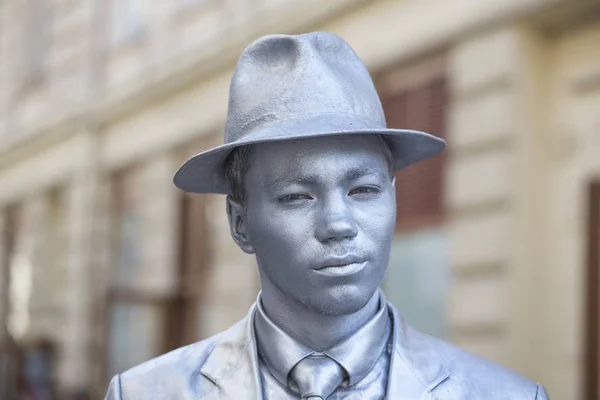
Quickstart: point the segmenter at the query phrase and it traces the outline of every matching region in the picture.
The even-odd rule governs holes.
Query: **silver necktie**
[[[342,366],[332,359],[323,355],[312,355],[305,358],[293,367],[290,373],[290,389],[300,394],[302,400],[325,400],[332,394],[343,381],[345,377],[345,372]]]

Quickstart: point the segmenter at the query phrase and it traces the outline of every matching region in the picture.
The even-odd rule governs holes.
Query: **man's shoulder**
[[[222,334],[222,333],[216,335],[200,341],[176,349],[155,358],[151,359],[131,368],[120,374],[122,380],[143,379],[152,379],[154,375],[159,375],[168,371],[191,372],[195,369],[201,368],[212,350]]]
[[[469,393],[469,398],[503,399],[508,398],[539,399],[546,399],[544,389],[536,383],[522,375],[508,368],[446,342],[428,335],[421,333],[422,338],[436,355],[442,367],[448,371],[448,378],[439,384],[439,390],[446,390],[450,392]]]
[[[157,399],[168,398],[174,393],[189,393],[193,396],[203,391],[211,383],[201,372],[202,367],[221,338],[239,325],[242,320],[228,329],[201,341],[178,348],[160,356],[142,363],[114,377],[109,391],[118,391],[120,396],[107,397],[111,399]]]

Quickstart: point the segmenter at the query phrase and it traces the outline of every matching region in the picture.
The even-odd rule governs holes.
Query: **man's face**
[[[249,240],[259,266],[263,290],[275,289],[308,308],[326,315],[343,315],[357,311],[365,305],[382,282],[388,262],[396,210],[394,185],[381,144],[375,136],[363,135],[347,135],[269,143],[256,145],[245,181],[247,200],[245,223]]]

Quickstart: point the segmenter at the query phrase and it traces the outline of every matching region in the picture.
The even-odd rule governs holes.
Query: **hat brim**
[[[367,134],[377,134],[385,136],[390,145],[394,159],[394,171],[440,153],[445,147],[444,140],[427,133],[421,131],[375,127],[373,123],[356,116],[326,114],[263,126],[240,139],[234,142],[222,145],[193,156],[184,162],[174,176],[174,184],[179,188],[187,192],[200,193],[230,194],[230,186],[225,176],[224,164],[229,154],[234,148],[246,145],[277,141],[292,140],[338,135]]]

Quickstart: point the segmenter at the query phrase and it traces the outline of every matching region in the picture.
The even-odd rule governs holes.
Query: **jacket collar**
[[[215,385],[206,392],[204,400],[217,399],[223,400],[244,398],[249,400],[262,399],[262,391],[259,373],[256,340],[254,332],[254,314],[256,310],[256,304],[254,304],[245,318],[223,333],[201,369],[201,373]],[[389,313],[393,321],[393,351],[391,357],[387,394],[387,398],[421,399],[424,393],[431,392],[451,375],[449,367],[440,361],[440,356],[435,352],[434,339],[416,330],[402,320],[393,306],[388,302]]]
[[[349,385],[353,385],[365,378],[379,358],[389,340],[390,326],[386,300],[381,289],[379,294],[379,309],[373,317],[350,337],[327,350],[320,352],[339,363],[347,373],[349,378]],[[283,385],[287,385],[288,374],[296,364],[306,357],[316,352],[292,338],[272,321],[266,314],[261,304],[260,295],[258,296],[255,317],[255,332],[260,358],[274,377]]]

